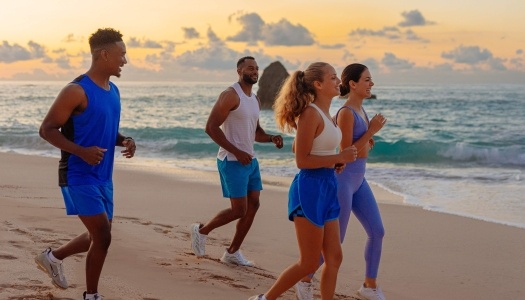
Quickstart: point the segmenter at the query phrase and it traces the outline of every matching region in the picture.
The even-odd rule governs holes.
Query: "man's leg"
[[[200,228],[199,233],[204,235],[208,235],[211,231],[217,228],[227,224],[233,221],[244,217],[247,213],[248,207],[247,202],[247,197],[242,197],[238,198],[231,198],[231,207],[227,209],[221,211],[207,223],[202,227]]]
[[[88,251],[91,243],[91,239],[89,233],[87,231],[74,238],[67,243],[61,246],[57,249],[52,251],[53,256],[57,259],[62,260],[68,257],[79,253],[83,253]]]
[[[98,284],[103,265],[111,242],[111,222],[105,213],[104,213],[93,216],[79,216],[79,217],[86,227],[91,238],[91,242],[89,248],[86,259],[86,279],[87,293],[90,294],[98,293]]]
[[[260,204],[259,199],[260,191],[249,191],[248,193],[247,208],[245,214],[241,217],[237,223],[236,227],[236,231],[228,251],[230,254],[234,253],[238,251],[245,238],[247,234],[250,229]]]

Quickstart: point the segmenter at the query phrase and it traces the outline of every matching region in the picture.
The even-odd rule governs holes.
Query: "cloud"
[[[439,64],[435,66],[434,67],[435,70],[444,71],[453,71],[454,69],[452,64],[448,63],[442,63],[444,64]]]
[[[53,61],[58,65],[56,66],[58,66],[62,69],[68,70],[71,69],[70,59],[67,56],[63,55]]]
[[[332,45],[324,44],[319,44],[319,47],[322,49],[341,49],[346,47],[346,45],[341,43],[336,43],[338,44],[330,44]]]
[[[195,28],[191,27],[182,27],[182,29],[184,32],[184,38],[187,39],[195,39],[200,38],[200,34],[199,33]]]
[[[349,35],[352,36],[360,36],[364,37],[368,36],[377,37],[385,37],[391,39],[399,39],[400,37],[400,31],[397,27],[387,26],[386,26],[382,28],[384,29],[379,30],[363,29],[359,28],[350,32]]]
[[[492,53],[486,49],[482,49],[478,46],[464,46],[462,45],[448,52],[443,52],[441,55],[442,58],[449,59],[457,63],[461,63],[469,65],[473,65],[477,64],[481,62],[486,62],[493,57]]]
[[[255,45],[259,41],[264,42],[266,46],[306,46],[313,45],[315,42],[313,35],[307,28],[300,24],[295,25],[285,19],[282,19],[276,23],[265,23],[263,19],[256,13],[250,13],[237,16],[237,20],[242,26],[241,30],[236,34],[227,38],[227,41],[245,42],[251,45]]]
[[[254,13],[247,13],[249,14],[244,14],[237,17],[237,21],[241,24],[242,28],[238,33],[233,36],[227,38],[228,41],[245,42],[251,44],[255,44],[259,41],[263,39],[262,33],[265,26],[265,22],[263,20],[258,14]]]
[[[379,30],[376,30],[360,28],[354,30],[349,33],[349,37],[378,37],[385,38],[392,41],[398,41],[404,40],[422,42],[428,42],[428,40],[422,38],[417,35],[413,30],[409,29],[402,31],[396,26],[386,26]]]
[[[48,73],[45,71],[41,69],[35,69],[31,71],[33,72],[22,73],[18,73],[14,75],[13,75],[12,79],[15,80],[27,81],[42,80],[46,81],[55,80],[72,80],[76,76],[72,73],[63,75],[65,74]]]
[[[83,38],[82,37],[78,38],[74,36],[75,35],[71,33],[69,34],[64,38],[63,39],[62,41],[68,43],[78,42],[82,42],[83,40]]]
[[[58,54],[67,53],[65,48],[58,48],[60,49],[56,49],[52,50],[52,53]]]
[[[349,51],[345,49],[344,48],[343,53],[342,60],[345,61],[350,61],[355,60],[355,55],[353,54]]]
[[[9,63],[34,59],[47,58],[45,47],[39,44],[32,41],[27,42],[29,47],[25,48],[17,44],[10,45],[8,41],[4,41],[0,46],[0,62]]]
[[[490,58],[488,61],[488,66],[489,66],[491,70],[503,71],[507,70],[507,68],[504,64],[504,61],[506,60],[499,58]]]
[[[407,40],[418,41],[424,42],[425,43],[430,42],[426,39],[424,39],[418,36],[415,32],[410,29],[409,29],[405,31],[405,36]]]
[[[28,43],[29,51],[31,52],[32,56],[32,58],[42,58],[46,57],[46,50],[44,46],[42,46],[39,44],[32,41],[29,41]]]
[[[397,24],[402,27],[421,26],[425,26],[435,24],[434,22],[428,21],[425,18],[418,10],[414,10],[406,12],[406,11],[401,14],[405,20],[399,23]]]
[[[514,58],[510,59],[511,68],[514,69],[519,70],[523,70],[524,66],[524,62],[522,58]]]
[[[207,37],[209,41],[210,44],[218,46],[222,46],[225,44],[210,27],[209,27],[207,31]]]
[[[375,73],[372,71],[376,70],[379,70],[380,66],[379,62],[376,60],[372,58],[368,58],[364,60],[360,62],[360,63],[364,65],[373,73]],[[374,76],[373,74],[371,75]]]
[[[165,47],[163,49],[159,54],[152,54],[146,55],[145,60],[147,62],[151,64],[158,65],[171,61],[174,57],[173,53],[175,50],[175,43],[171,42],[167,42]]]
[[[402,70],[408,70],[413,68],[414,64],[414,63],[404,59],[397,58],[393,53],[387,52],[386,52],[381,60],[381,63],[390,69],[399,71]]]
[[[130,37],[130,38],[126,43],[127,46],[131,48],[149,48],[156,49],[163,48],[163,46],[158,42],[152,40],[146,39],[148,40],[141,40],[137,38],[133,37]]]
[[[229,48],[224,41],[220,39],[210,26],[207,32],[207,43],[201,47],[193,50],[189,50],[184,52],[178,56],[174,55],[174,42],[171,47],[166,47],[161,53],[147,56],[146,61],[152,68],[148,69],[133,67],[129,68],[133,74],[128,74],[129,78],[137,79],[138,76],[144,76],[149,73],[149,77],[200,81],[219,80],[223,80],[229,76],[235,79],[236,75],[235,71],[237,60],[241,57],[249,55],[255,57],[260,67],[264,68],[272,62],[278,60],[287,66],[297,66],[279,56],[275,57],[265,54],[262,50],[252,51],[247,50],[239,51]]]
[[[269,46],[306,46],[314,44],[314,40],[312,35],[307,28],[299,24],[295,26],[285,19],[281,19],[278,23],[272,24],[267,24],[264,29],[263,33],[265,44]]]
[[[30,51],[17,44],[11,45],[6,41],[5,40],[1,46],[0,44],[0,62],[10,63],[18,61],[26,60],[30,60],[32,57]]]
[[[246,50],[242,53],[227,47],[225,43],[216,35],[212,28],[208,28],[207,36],[208,38],[208,44],[195,50],[185,52],[174,59],[175,63],[181,66],[203,69],[220,70],[230,70],[235,67],[237,61],[240,57],[248,55],[256,56]],[[256,57],[257,61],[260,63],[261,58]]]
[[[525,52],[521,49],[517,49],[516,52],[517,55],[520,55],[524,53]]]

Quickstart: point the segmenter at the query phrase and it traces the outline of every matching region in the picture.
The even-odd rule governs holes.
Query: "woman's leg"
[[[320,286],[321,296],[322,299],[333,299],[335,292],[338,272],[342,261],[342,251],[340,241],[339,224],[338,219],[325,223],[324,230],[323,248],[322,252],[325,259],[321,275],[321,282]]]
[[[385,233],[379,209],[377,203],[370,187],[365,179],[362,185],[354,195],[352,211],[360,222],[368,235],[368,239],[365,248],[366,274],[366,278],[365,283],[370,287],[375,288],[375,280],[377,277],[381,255],[383,238]]]
[[[319,258],[323,249],[323,241],[325,228],[316,226],[305,218],[303,217],[295,217],[294,221],[300,253],[299,261],[285,269],[273,285],[265,295],[268,300],[274,300],[289,289],[303,277],[310,273],[314,272],[318,268]]]

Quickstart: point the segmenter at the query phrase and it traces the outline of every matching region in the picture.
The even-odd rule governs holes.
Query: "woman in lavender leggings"
[[[384,126],[386,120],[383,115],[377,114],[370,121],[362,106],[363,101],[371,96],[371,89],[374,84],[369,71],[367,67],[361,64],[351,64],[344,69],[341,76],[340,96],[347,96],[347,100],[337,113],[335,118],[342,132],[341,149],[354,145],[357,149],[357,160],[346,165],[343,171],[336,175],[338,183],[338,198],[340,206],[340,226],[341,244],[344,240],[348,223],[352,211],[360,222],[368,235],[365,251],[366,270],[364,282],[357,292],[361,299],[372,300],[382,300],[386,299],[376,282],[381,254],[384,229],[376,200],[365,178],[364,178],[368,153],[374,146],[373,136]],[[313,275],[309,278],[305,278],[295,286],[297,298],[300,300],[313,299],[313,289],[310,282]]]

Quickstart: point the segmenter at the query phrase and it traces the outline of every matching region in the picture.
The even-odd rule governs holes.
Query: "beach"
[[[118,158],[114,171],[115,205],[111,244],[99,285],[99,292],[107,299],[247,299],[268,289],[282,270],[299,258],[293,223],[286,218],[287,192],[291,178],[263,176],[264,188],[261,194],[261,206],[251,230],[242,246],[243,253],[257,265],[251,268],[226,265],[218,261],[233,234],[235,224],[231,223],[212,232],[207,241],[207,257],[199,259],[191,252],[188,227],[192,222],[205,222],[230,203],[221,196],[218,174],[214,172],[136,165]],[[402,205],[399,196],[373,186],[382,214],[386,232],[378,281],[388,300],[499,299],[525,299],[525,229],[426,210],[415,206]],[[0,294],[0,299],[79,299],[85,289],[84,254],[68,258],[63,262],[70,287],[66,290],[53,287],[50,278],[36,267],[34,257],[47,247],[56,248],[85,230],[76,216],[66,216],[57,178],[58,159],[9,153],[0,153]],[[337,284],[336,299],[357,299],[355,292],[363,281],[365,233],[356,219],[352,217],[343,249],[344,257]],[[296,299],[291,289],[281,299]]]

